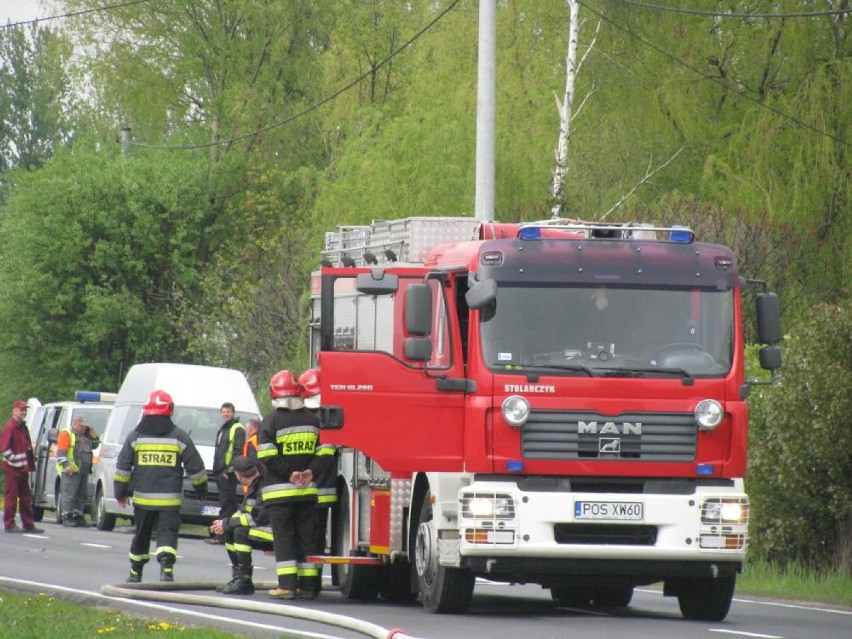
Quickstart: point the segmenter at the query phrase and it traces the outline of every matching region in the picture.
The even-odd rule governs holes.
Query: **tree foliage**
[[[816,568],[839,568],[849,570],[852,563],[852,436],[847,417],[852,409],[849,381],[852,376],[852,306],[848,297],[838,304],[825,304],[815,308],[808,322],[784,341],[785,360],[781,385],[762,389],[751,398],[752,427],[750,433],[750,453],[747,486],[752,502],[751,542],[758,553],[782,564],[791,560]]]

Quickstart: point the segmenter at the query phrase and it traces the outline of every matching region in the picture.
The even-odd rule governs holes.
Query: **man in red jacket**
[[[28,532],[43,533],[43,530],[35,527],[33,514],[32,499],[28,475],[35,470],[33,450],[29,432],[24,422],[28,405],[22,400],[17,400],[13,403],[11,419],[6,423],[0,436],[0,452],[3,458],[3,469],[5,477],[4,524],[6,532]],[[15,516],[19,507],[23,529],[15,525]]]

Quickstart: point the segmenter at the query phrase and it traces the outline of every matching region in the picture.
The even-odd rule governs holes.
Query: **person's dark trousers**
[[[66,519],[70,516],[77,516],[82,517],[87,500],[88,477],[89,473],[88,470],[85,474],[82,471],[70,474],[61,474],[62,514]]]
[[[237,494],[237,480],[233,473],[228,474],[227,477],[223,477],[222,473],[217,474],[217,482],[219,493],[219,502],[220,506],[219,515],[219,519],[226,519],[238,511]]]
[[[297,589],[315,593],[317,589],[318,574],[314,564],[312,571],[306,568],[305,559],[313,550],[313,539],[316,513],[315,500],[284,504],[271,505],[269,509],[276,562],[276,571],[279,588],[293,591]]]
[[[157,560],[162,566],[170,568],[174,565],[177,555],[178,536],[180,525],[180,515],[178,510],[152,510],[138,507],[134,507],[134,521],[136,528],[131,544],[130,557],[132,568],[144,566],[148,561],[152,534],[156,529],[157,541]]]
[[[19,509],[23,528],[29,529],[34,527],[34,522],[31,490],[30,490],[28,473],[16,470],[4,470],[6,486],[4,500],[4,525],[7,530],[15,528],[15,514]]]

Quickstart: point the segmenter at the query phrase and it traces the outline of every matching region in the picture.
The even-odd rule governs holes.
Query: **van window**
[[[222,423],[220,408],[176,406],[171,419],[177,426],[189,434],[195,445],[215,446],[217,433]],[[142,409],[140,405],[117,407],[115,419],[121,419],[123,424],[122,430],[118,442],[123,443],[131,432],[135,429],[142,417]],[[244,412],[237,412],[236,416],[244,426],[252,414]]]
[[[75,407],[72,412],[72,423],[74,418],[81,416],[85,417],[88,422],[94,429],[99,436],[103,435],[108,420],[111,412],[111,408],[81,407]]]

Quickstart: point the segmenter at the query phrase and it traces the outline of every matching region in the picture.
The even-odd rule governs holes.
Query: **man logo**
[[[599,438],[599,453],[604,454],[619,454],[621,451],[620,446],[621,442],[620,438]]]

